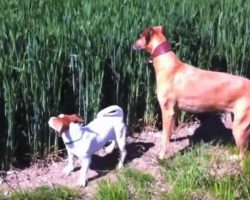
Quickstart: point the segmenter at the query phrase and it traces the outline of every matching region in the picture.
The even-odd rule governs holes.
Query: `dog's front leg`
[[[162,148],[159,155],[159,159],[164,159],[166,152],[170,144],[170,141],[173,130],[174,122],[175,124],[174,109],[172,108],[170,109],[162,109],[162,122],[163,126],[162,135]]]
[[[71,172],[74,170],[74,154],[73,154],[68,151],[68,164],[64,167],[63,172],[64,175],[68,176],[70,173]]]
[[[91,160],[91,154],[90,156],[86,156],[81,158],[81,165],[80,176],[78,181],[78,185],[81,187],[85,187],[86,185],[86,181],[87,171],[88,171]]]

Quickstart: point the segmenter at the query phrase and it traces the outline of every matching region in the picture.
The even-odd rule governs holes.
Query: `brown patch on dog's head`
[[[148,45],[151,39],[151,37],[153,33],[153,29],[152,28],[148,28],[146,29],[140,34],[140,38],[146,39],[145,40],[145,44]]]
[[[164,28],[161,26],[154,26],[156,27],[151,27],[147,28],[140,34],[139,39],[136,40],[133,45],[133,49],[138,50],[144,49],[150,53],[152,53],[155,47],[164,41],[166,41]]]
[[[55,117],[51,117],[48,122],[49,126],[53,129],[58,132],[59,136],[69,128],[69,124],[72,122],[73,123],[83,123],[84,121],[81,117],[75,114],[69,115],[63,114],[58,115],[60,116]]]
[[[58,116],[58,117],[67,121],[70,123],[70,122],[77,123],[83,123],[84,122],[83,118],[75,114],[68,115],[66,114],[61,114],[59,115]]]

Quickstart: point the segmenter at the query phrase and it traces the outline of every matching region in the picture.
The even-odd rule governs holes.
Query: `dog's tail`
[[[111,105],[113,106],[110,106],[104,109],[99,112],[98,111],[97,118],[102,117],[121,117],[123,120],[124,115],[123,110],[122,108],[116,105]]]
[[[104,117],[114,117],[117,119],[119,119],[120,123],[116,124],[115,128],[115,132],[117,133],[116,137],[118,137],[116,141],[114,140],[112,140],[110,144],[105,148],[105,152],[107,153],[111,153],[114,149],[117,142],[118,147],[120,148],[124,146],[125,146],[126,134],[126,126],[124,122],[124,113],[122,108],[116,105],[112,105],[102,110],[97,114],[97,118]]]

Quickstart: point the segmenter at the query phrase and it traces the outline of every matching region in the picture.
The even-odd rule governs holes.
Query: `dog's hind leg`
[[[118,147],[120,151],[120,158],[117,168],[119,169],[123,167],[123,164],[125,160],[127,153],[125,145],[126,147],[126,127],[124,123],[122,126],[123,127],[115,127],[116,134],[117,136],[116,140]]]
[[[104,148],[106,149],[104,149],[107,154],[111,153],[114,149],[116,144],[115,140],[112,140],[110,144],[106,147]]]
[[[235,114],[234,118],[233,127],[233,134],[235,141],[236,145],[239,149],[240,153],[238,158],[243,159],[247,150],[248,146],[250,131],[250,112],[246,112],[241,115],[239,115],[240,113]]]

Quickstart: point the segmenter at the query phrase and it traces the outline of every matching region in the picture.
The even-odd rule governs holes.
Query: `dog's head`
[[[63,132],[64,132],[69,128],[69,124],[72,123],[83,123],[84,121],[81,117],[75,114],[70,115],[62,114],[61,114],[56,117],[51,117],[48,122],[49,126],[53,129],[58,132],[59,136],[61,136]]]
[[[153,50],[161,43],[165,41],[166,41],[165,32],[163,27],[161,26],[154,26],[156,27],[151,27],[147,28],[140,34],[139,39],[136,40],[133,45],[133,49],[138,50],[144,49],[151,54],[152,54]]]

